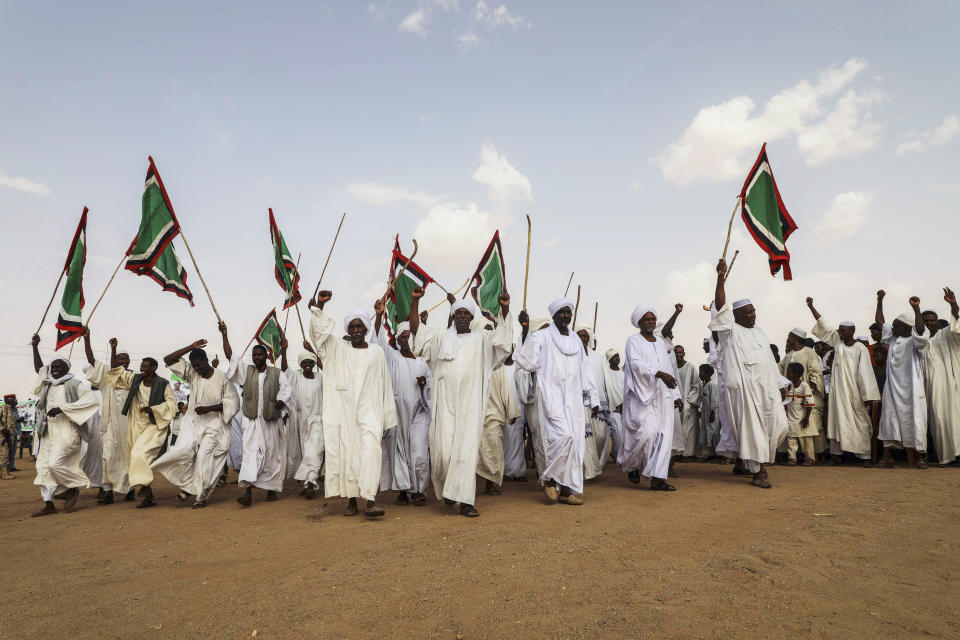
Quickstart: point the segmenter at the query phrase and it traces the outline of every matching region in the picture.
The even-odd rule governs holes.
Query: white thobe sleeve
[[[225,378],[223,383],[223,387],[221,391],[221,397],[222,409],[221,414],[222,420],[225,424],[229,424],[240,408],[240,397],[233,382]]]
[[[597,383],[594,379],[593,371],[585,352],[580,350],[580,369],[581,385],[583,392],[583,401],[585,406],[590,408],[600,406],[599,393],[597,387]]]
[[[520,348],[519,352],[515,353],[514,360],[518,367],[526,372],[534,373],[539,369],[541,358],[541,352],[543,348],[543,333],[535,333],[537,334],[528,335],[527,339]],[[523,399],[524,393],[523,385],[519,385],[518,390]]]
[[[708,326],[709,330],[721,333],[731,331],[735,321],[731,304],[728,302],[718,310],[716,314],[711,320]]]
[[[226,375],[227,379],[232,383],[242,386],[245,382],[244,368],[242,366],[242,356],[234,353],[234,357],[229,361],[228,368]]]
[[[859,349],[856,349],[857,356],[856,369],[855,373],[860,394],[861,401],[879,401],[881,397],[872,365],[870,355],[868,349],[861,344]]]
[[[923,351],[929,345],[930,335],[925,327],[918,333],[915,326],[912,329],[911,339],[914,347],[917,351]]]
[[[509,355],[513,349],[513,330],[512,317],[509,313],[506,317],[501,316],[497,327],[491,332],[486,335],[486,343],[489,347],[490,351],[489,360],[492,370],[500,366]]]
[[[283,371],[279,371],[279,388],[277,396],[277,400],[283,403],[289,407],[292,396],[292,387],[287,377]]]
[[[822,341],[831,345],[835,345],[839,342],[839,338],[836,329],[821,317],[812,328],[811,333]]]

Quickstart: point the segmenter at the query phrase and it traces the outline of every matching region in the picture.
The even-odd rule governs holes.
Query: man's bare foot
[[[251,506],[252,502],[252,487],[247,487],[244,492],[244,493],[237,497],[236,500],[239,504],[245,507]]]
[[[356,498],[350,498],[346,509],[343,513],[344,516],[354,516],[359,513]]]
[[[363,514],[367,517],[377,517],[385,515],[385,510],[377,506],[374,500],[368,500]]]
[[[65,498],[64,508],[65,512],[71,512],[74,508],[78,499],[79,495],[79,488],[72,488],[64,492],[64,500]]]
[[[39,517],[58,513],[52,501],[46,501],[44,508],[37,512],[32,513],[30,517]]]

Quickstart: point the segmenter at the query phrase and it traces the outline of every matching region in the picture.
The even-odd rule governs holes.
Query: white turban
[[[615,349],[608,349],[605,353],[605,357],[608,361],[610,360],[615,356],[620,356],[619,352]]]
[[[915,314],[906,312],[897,316],[895,320],[897,320],[909,326],[914,325],[915,321]]]
[[[396,328],[395,335],[398,336],[404,332],[410,330],[410,325],[408,321],[405,321],[398,324]]]
[[[860,342],[869,343],[869,338],[866,336],[858,336],[857,335],[856,340]]]
[[[560,298],[553,301],[548,304],[548,311],[552,319],[555,316],[557,312],[566,307],[569,307],[571,313],[574,311],[575,305],[569,298]]]
[[[588,336],[588,345],[593,345],[595,341],[595,336],[592,328],[586,325],[580,325],[575,328],[575,332],[583,331],[587,332]]]
[[[476,310],[476,306],[472,299],[466,299],[460,300],[451,305],[451,308],[449,314],[451,318],[458,309],[464,309],[470,313],[474,317],[477,315]]]
[[[847,327],[854,328],[855,324],[851,321],[843,321],[839,323],[839,327]]]
[[[749,298],[744,298],[733,302],[732,308],[735,310],[753,304]]]
[[[369,331],[371,327],[371,319],[370,315],[367,311],[360,309],[361,310],[356,310],[346,315],[344,321],[344,330],[348,332],[349,325],[352,321],[358,319],[362,321],[367,331]]]
[[[639,328],[639,322],[646,313],[653,313],[654,317],[657,315],[655,308],[651,305],[644,303],[640,303],[635,308],[631,315],[631,323],[634,326]]]
[[[808,338],[808,334],[804,329],[794,327],[790,333],[802,339]]]
[[[307,351],[302,351],[298,356],[298,363],[302,366],[305,361],[311,361],[316,362],[317,358],[314,354]]]
[[[546,319],[535,319],[530,321],[529,327],[531,332],[536,332],[542,329],[549,327],[552,321],[552,320],[548,318]]]
[[[47,368],[47,372],[44,380],[55,385],[61,384],[74,377],[69,371],[71,363],[68,359],[58,356],[53,358]],[[59,378],[54,378],[50,370],[53,363],[59,361],[64,363],[68,372]]]

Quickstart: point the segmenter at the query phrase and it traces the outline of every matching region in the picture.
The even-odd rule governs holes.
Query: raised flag
[[[412,305],[412,291],[416,286],[425,287],[434,280],[418,265],[412,261],[407,264],[407,257],[402,254],[397,235],[392,255],[388,282],[396,280],[387,300],[386,307],[387,324],[389,334],[392,338],[398,324],[407,319]],[[403,265],[407,265],[405,270]]]
[[[477,268],[472,280],[473,284],[469,291],[483,315],[495,323],[499,315],[499,297],[506,289],[505,267],[499,235],[499,231],[496,231]]]
[[[275,259],[275,278],[285,292],[285,301],[282,309],[286,309],[298,303],[301,299],[299,288],[300,276],[296,265],[281,233],[276,223],[272,208],[268,208],[271,240]]]
[[[142,215],[139,229],[127,252],[125,268],[138,275],[146,275],[162,286],[163,290],[173,292],[178,296],[185,299],[193,306],[193,296],[186,282],[186,272],[176,255],[172,241],[180,232],[180,227],[165,189],[152,157],[149,157],[149,165],[142,194]]]
[[[57,350],[76,339],[82,335],[82,320],[81,316],[84,303],[82,280],[86,254],[86,228],[88,208],[84,207],[81,218],[70,247],[63,271],[67,277],[62,296],[60,312],[55,326],[58,330],[56,346]]]
[[[275,357],[280,353],[283,336],[283,332],[278,320],[275,309],[272,309],[267,315],[256,332],[254,338],[256,342],[267,350],[268,358],[274,363]]]
[[[740,195],[742,217],[748,230],[758,245],[768,254],[771,274],[775,275],[782,267],[784,280],[791,280],[790,255],[786,247],[786,241],[798,227],[788,212],[782,200],[770,166],[764,142],[757,159],[745,181]]]

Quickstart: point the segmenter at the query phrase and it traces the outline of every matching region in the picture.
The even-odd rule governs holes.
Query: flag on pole
[[[83,270],[85,265],[86,251],[86,228],[88,208],[84,207],[81,218],[70,247],[63,271],[67,277],[62,296],[60,312],[55,326],[58,330],[56,346],[57,351],[82,335],[82,320],[81,316],[84,303],[82,284]]]
[[[283,336],[283,332],[277,317],[275,309],[272,309],[264,319],[254,336],[255,341],[266,349],[270,360],[274,362],[276,356],[280,353]]]
[[[790,255],[786,247],[786,241],[798,227],[788,212],[782,200],[770,166],[764,142],[757,159],[745,181],[740,195],[742,216],[748,230],[758,245],[768,254],[771,274],[775,275],[782,267],[784,280],[791,280]]]
[[[298,303],[301,299],[299,288],[300,276],[296,265],[281,233],[276,223],[272,208],[268,208],[271,240],[275,259],[275,276],[278,283],[283,289],[286,296],[283,309],[286,309]]]
[[[127,260],[125,268],[138,275],[148,276],[160,285],[166,291],[170,291],[185,299],[193,306],[193,296],[186,282],[186,272],[176,255],[172,242],[180,232],[180,227],[169,199],[153,160],[149,156],[149,166],[143,190],[142,201],[142,216],[139,229],[127,252]]]
[[[407,319],[412,305],[412,291],[416,286],[424,287],[435,281],[418,265],[412,261],[407,265],[408,258],[402,254],[397,235],[392,255],[389,273],[388,282],[392,282],[396,278],[394,286],[389,293],[386,305],[386,311],[388,334],[391,340],[395,332],[396,326]],[[405,264],[407,269],[398,277]]]
[[[506,289],[505,267],[499,235],[499,231],[496,231],[477,268],[472,280],[474,284],[469,290],[482,314],[495,323],[499,315],[499,297]]]

